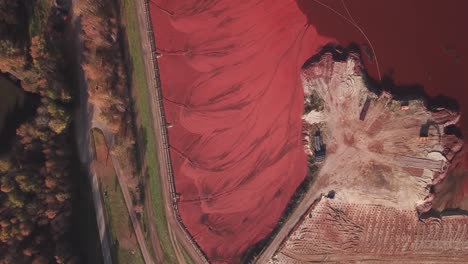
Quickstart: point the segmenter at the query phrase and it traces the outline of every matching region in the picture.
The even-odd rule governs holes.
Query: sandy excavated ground
[[[311,100],[309,95],[314,94],[323,100],[323,111],[314,110],[304,115],[304,120],[311,125],[313,130],[320,126],[326,144],[327,156],[313,188],[318,194],[333,190],[337,193],[336,199],[342,202],[377,204],[408,210],[414,209],[417,204],[422,204],[429,192],[428,185],[432,183],[433,177],[444,173],[448,165],[442,138],[443,127],[459,117],[454,112],[443,119],[436,119],[433,113],[427,110],[421,100],[409,100],[409,110],[401,110],[400,101],[393,100],[390,94],[384,92],[380,97],[368,90],[361,74],[360,64],[357,58],[350,56],[347,61],[334,62],[331,54],[326,54],[320,62],[305,70],[303,77],[306,100]],[[429,120],[433,120],[436,124],[430,127],[428,140],[420,140],[420,127]],[[370,106],[364,121],[358,119],[367,98],[371,101]]]
[[[305,218],[298,228],[292,234],[280,251],[270,263],[287,263],[324,262],[353,263],[358,262],[373,263],[401,263],[406,262],[415,263],[465,263],[468,256],[468,216],[446,217],[441,220],[424,222],[419,221],[413,210],[400,210],[390,207],[363,204],[343,203],[324,198]]]
[[[325,53],[318,62],[314,62],[304,70],[303,79],[306,103],[309,107],[303,118],[310,133],[305,138],[305,151],[313,159],[314,132],[320,128],[327,151],[326,160],[322,163],[316,180],[309,191],[319,196],[333,190],[337,193],[333,199],[324,198],[309,210],[270,262],[275,263],[300,263],[314,261],[352,263],[356,261],[375,261],[397,262],[419,259],[425,263],[440,263],[462,261],[461,255],[468,256],[468,217],[458,216],[439,220],[430,219],[425,223],[418,220],[417,212],[427,212],[431,207],[433,198],[429,191],[431,186],[443,180],[450,165],[450,161],[462,146],[462,141],[453,136],[444,134],[444,127],[457,123],[460,115],[441,108],[429,111],[421,100],[409,100],[409,110],[401,110],[401,101],[394,100],[391,95],[385,92],[378,96],[366,87],[358,57],[351,54],[342,61],[335,61],[330,53]],[[429,136],[423,141],[420,137],[421,126],[429,121],[433,124],[429,130]],[[370,106],[364,121],[359,120],[366,99],[370,99]],[[448,138],[456,141],[451,146],[445,144]]]

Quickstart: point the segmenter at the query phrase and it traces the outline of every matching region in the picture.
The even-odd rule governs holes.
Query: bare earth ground
[[[272,263],[340,262],[345,263],[364,262],[369,263],[373,262],[398,263],[406,262],[433,263],[465,263],[468,256],[468,217],[447,217],[439,221],[430,221],[426,223],[419,221],[412,210],[401,210],[390,207],[362,204],[342,203],[324,198],[306,217],[273,259]]]
[[[355,74],[355,68],[359,66],[357,61],[352,59],[339,63],[334,63],[330,55],[304,74],[305,96],[315,91],[324,101],[324,110],[318,113],[313,110],[303,117],[307,122],[321,127],[327,149],[327,157],[312,188],[315,193],[325,193],[331,190],[337,191],[336,199],[343,202],[354,202],[385,205],[405,209],[412,209],[427,196],[428,192],[425,188],[433,178],[432,166],[436,167],[433,171],[441,171],[444,162],[434,162],[427,156],[431,152],[442,152],[443,148],[436,130],[430,130],[432,134],[426,142],[419,139],[420,126],[432,118],[431,112],[427,111],[421,101],[410,101],[410,109],[405,111],[400,110],[400,103],[387,94],[378,97],[368,90],[361,75]],[[360,113],[365,101],[368,97],[372,100],[364,121],[359,120]],[[413,169],[427,170],[419,172]]]
[[[428,111],[422,100],[409,100],[409,110],[401,110],[401,102],[393,99],[391,95],[385,92],[378,96],[367,89],[358,57],[352,55],[337,63],[328,52],[318,61],[309,66],[303,73],[303,80],[306,104],[318,101],[321,108],[313,109],[302,117],[310,127],[311,135],[306,138],[305,151],[313,158],[313,132],[320,128],[327,151],[326,160],[320,165],[320,170],[314,183],[301,203],[270,246],[265,250],[258,263],[265,262],[278,247],[279,251],[270,259],[270,263],[334,262],[351,263],[358,261],[392,261],[399,262],[419,259],[425,263],[450,261],[454,262],[461,261],[468,253],[468,218],[463,216],[440,220],[430,220],[426,223],[418,222],[416,207],[420,213],[431,208],[430,186],[439,183],[445,176],[451,160],[459,149],[445,146],[444,127],[458,121],[459,115],[444,109],[438,109],[434,112]],[[309,210],[305,209],[316,199],[332,190],[337,192],[333,200],[322,199]],[[429,120],[433,123],[425,140],[420,139],[420,127]],[[370,101],[370,106],[363,122],[359,118],[367,97]],[[292,229],[292,234],[280,245]],[[302,216],[303,220],[296,225]]]

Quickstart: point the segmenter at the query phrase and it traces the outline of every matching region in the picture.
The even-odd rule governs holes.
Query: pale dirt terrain
[[[366,204],[342,203],[330,199],[324,198],[306,216],[300,225],[291,235],[281,249],[272,260],[271,263],[308,263],[312,262],[371,263],[379,262],[392,263],[465,263],[468,256],[468,216],[446,217],[441,220],[424,222],[418,220],[413,210],[401,210],[390,207]]]
[[[397,263],[418,261],[422,263],[447,263],[462,262],[468,253],[468,217],[455,216],[441,220],[432,219],[425,223],[418,221],[417,212],[425,212],[431,208],[430,186],[439,182],[444,178],[451,160],[461,146],[461,141],[457,138],[456,148],[444,145],[444,126],[458,122],[459,115],[444,109],[438,109],[434,112],[428,111],[422,100],[409,100],[409,110],[401,110],[401,102],[393,99],[386,91],[379,96],[369,91],[363,78],[358,57],[351,54],[345,61],[334,62],[331,54],[325,54],[320,61],[309,66],[303,73],[303,80],[306,104],[313,105],[304,115],[305,127],[309,126],[310,134],[305,136],[305,151],[313,159],[314,133],[320,128],[327,151],[325,161],[319,164],[320,169],[315,181],[303,200],[271,244],[258,259],[259,263],[293,263],[328,262],[345,263],[376,262]],[[429,119],[432,123],[427,138],[420,139],[420,129]],[[364,121],[359,118],[367,97],[370,101],[370,106]],[[336,192],[333,200],[324,197],[313,205],[313,201],[332,190]]]
[[[317,194],[333,190],[337,192],[336,199],[345,202],[354,202],[385,205],[405,209],[412,209],[428,195],[426,187],[433,179],[432,171],[440,172],[445,161],[433,161],[427,156],[431,152],[442,152],[444,148],[436,129],[432,128],[428,141],[421,141],[419,137],[420,127],[432,118],[432,113],[426,110],[421,101],[410,101],[409,110],[404,111],[400,109],[400,103],[392,99],[390,95],[385,93],[379,97],[368,90],[360,73],[355,71],[359,63],[356,59],[350,59],[346,62],[334,63],[330,55],[320,62],[320,66],[313,67],[304,73],[304,86],[306,97],[314,91],[324,100],[324,108],[318,119],[313,109],[314,117],[307,113],[304,118],[310,124],[321,127],[327,149],[327,157],[312,188]],[[366,97],[371,99],[370,107],[363,122],[359,119]],[[426,174],[409,168],[425,170]]]

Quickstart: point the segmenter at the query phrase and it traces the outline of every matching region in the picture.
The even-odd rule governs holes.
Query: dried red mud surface
[[[307,24],[307,19],[294,0],[254,1],[250,0],[238,1],[223,0],[211,1],[190,0],[186,1],[160,0],[150,2],[151,12],[157,47],[162,55],[159,59],[160,73],[167,121],[173,125],[168,131],[175,177],[176,191],[181,195],[178,204],[183,223],[212,262],[239,262],[240,255],[249,247],[269,234],[275,225],[294,191],[306,175],[306,157],[301,142],[301,116],[303,108],[303,91],[300,79],[301,64],[329,40],[318,35],[314,27]]]
[[[157,46],[162,56],[159,61],[165,109],[168,121],[174,125],[168,130],[177,191],[180,195],[179,206],[182,219],[191,234],[211,260],[218,262],[236,262],[244,250],[269,234],[295,189],[305,176],[306,159],[302,149],[300,136],[303,92],[299,78],[300,68],[306,59],[317,52],[318,48],[332,39],[343,46],[353,42],[370,46],[361,29],[371,42],[374,52],[364,56],[365,65],[372,77],[379,80],[374,54],[378,61],[381,75],[389,74],[397,85],[420,85],[432,96],[443,94],[460,100],[462,111],[462,129],[468,132],[468,108],[464,104],[468,99],[468,77],[467,73],[468,40],[466,8],[468,1],[454,1],[449,5],[445,1],[401,0],[396,1],[284,0],[265,1],[245,0],[152,0],[150,4]],[[444,199],[436,203],[440,209],[461,206],[468,191],[468,176],[464,172],[448,176],[445,184],[437,191],[445,193]],[[459,192],[453,195],[453,188],[458,188]]]

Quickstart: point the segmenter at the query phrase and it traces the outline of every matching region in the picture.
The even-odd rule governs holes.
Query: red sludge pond
[[[211,261],[215,263],[238,263],[243,253],[250,247],[270,234],[294,192],[305,177],[307,168],[306,159],[301,142],[301,116],[303,109],[303,93],[300,81],[301,66],[330,41],[345,46],[356,42],[368,56],[362,56],[371,77],[377,80],[386,75],[391,77],[395,85],[423,87],[430,96],[444,95],[457,99],[463,112],[462,131],[468,131],[468,108],[465,103],[468,99],[468,30],[465,12],[468,8],[468,1],[451,1],[449,5],[442,1],[381,1],[249,0],[154,0],[150,5],[156,44],[160,53],[159,64],[167,121],[173,125],[169,130],[169,136],[176,188],[180,196],[179,209],[184,225]],[[462,179],[462,186],[468,182]]]

